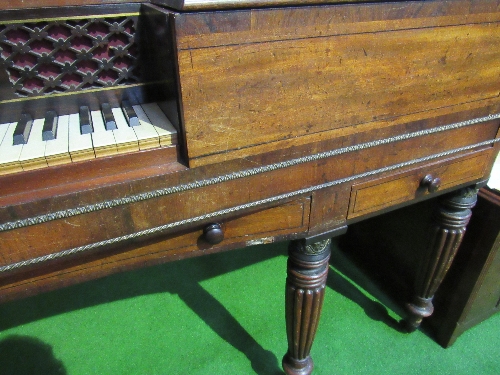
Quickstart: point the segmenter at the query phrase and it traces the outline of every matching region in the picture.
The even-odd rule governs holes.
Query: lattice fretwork
[[[137,17],[124,16],[120,17],[93,18],[72,20],[58,20],[29,23],[14,23],[0,26],[0,55],[2,66],[6,71],[15,93],[19,97],[35,96],[129,84],[138,82],[138,50],[135,38]]]

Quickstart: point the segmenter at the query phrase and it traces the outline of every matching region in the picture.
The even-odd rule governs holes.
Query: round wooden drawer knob
[[[224,238],[224,233],[222,228],[220,224],[216,223],[211,223],[206,226],[203,231],[203,237],[205,241],[213,245],[220,243]]]
[[[440,187],[441,183],[441,179],[437,177],[433,177],[430,173],[423,178],[421,182],[421,186],[426,187],[429,193],[430,192],[431,193],[437,191]]]

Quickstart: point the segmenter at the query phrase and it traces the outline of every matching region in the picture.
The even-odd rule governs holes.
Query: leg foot
[[[310,356],[302,360],[297,360],[293,358],[287,353],[283,358],[282,364],[285,374],[290,375],[306,375],[311,374],[313,368],[313,364],[312,360]]]
[[[468,223],[472,214],[471,210],[477,201],[477,188],[464,188],[441,200],[439,207],[434,216],[434,221],[427,251],[423,255],[414,287],[414,299],[405,307],[409,315],[404,323],[407,331],[414,331],[419,327],[423,319],[431,315],[434,308],[432,302],[433,297],[445,276],[451,264],[460,245]]]
[[[423,319],[424,318],[432,315],[434,308],[432,302],[432,298],[422,298],[416,296],[412,302],[407,304],[406,308],[409,313],[409,315],[405,321],[404,319],[403,326],[404,330],[408,332],[412,332],[418,329]]]

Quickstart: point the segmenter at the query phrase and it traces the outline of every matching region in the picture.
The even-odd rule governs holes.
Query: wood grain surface
[[[281,142],[302,137],[342,128],[413,114],[425,119],[428,111],[499,97],[500,92],[496,83],[500,70],[494,62],[499,58],[500,29],[497,22],[462,25],[464,18],[450,17],[444,23],[457,25],[442,26],[443,19],[428,17],[411,21],[399,20],[393,28],[392,22],[372,21],[335,25],[320,21],[313,31],[308,21],[315,18],[300,8],[296,14],[291,10],[272,10],[219,13],[209,15],[187,14],[180,16],[177,29],[180,82],[184,120],[190,165],[195,166],[234,158],[231,152],[246,149],[246,154],[251,155],[254,147],[273,141],[278,148]],[[241,37],[247,28],[251,30],[244,42]],[[392,14],[386,9],[387,13],[379,12],[379,19]],[[350,29],[346,35],[334,29]],[[225,16],[230,19],[225,22],[216,22]]]

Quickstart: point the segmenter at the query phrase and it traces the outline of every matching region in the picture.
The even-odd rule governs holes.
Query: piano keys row
[[[45,118],[32,120],[29,115],[22,115],[18,122],[0,124],[0,174],[4,174],[35,169],[124,153],[172,145],[177,142],[177,131],[156,103],[130,106],[126,104],[119,108],[112,108],[107,104],[103,104],[100,111],[91,111],[86,107],[81,107],[79,113],[59,116],[53,111],[47,112]]]

